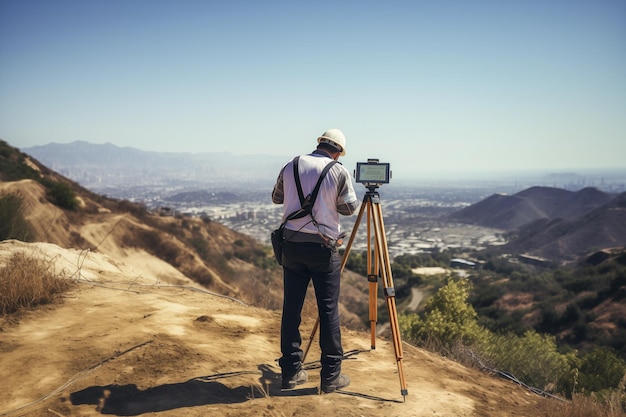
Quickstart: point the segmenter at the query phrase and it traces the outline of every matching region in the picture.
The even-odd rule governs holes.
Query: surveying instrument
[[[369,284],[369,314],[371,341],[371,349],[375,350],[376,338],[377,308],[378,279],[381,279],[388,312],[401,389],[401,394],[405,398],[408,393],[402,365],[403,353],[396,307],[395,296],[392,274],[379,194],[377,190],[382,184],[389,183],[391,175],[389,163],[380,163],[378,159],[368,159],[367,163],[358,163],[355,172],[356,182],[364,184],[367,189],[359,212],[341,262],[341,269],[342,273],[345,266],[360,223],[365,212],[367,212],[367,276]],[[303,363],[307,355],[320,322],[318,316],[303,356]]]

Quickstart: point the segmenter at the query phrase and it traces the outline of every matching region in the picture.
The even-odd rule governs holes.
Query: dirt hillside
[[[255,308],[186,283],[168,269],[143,269],[96,252],[65,249],[50,243],[24,243],[11,240],[0,242],[0,266],[17,251],[48,261],[58,274],[77,281],[78,285],[60,304],[29,312],[21,316],[18,322],[3,323],[0,335],[0,416],[86,416],[104,414],[126,416],[138,415],[179,416],[443,416],[538,416],[537,405],[545,400],[508,381],[493,377],[405,344],[403,363],[408,389],[406,399],[401,394],[393,348],[388,341],[378,339],[376,350],[370,351],[369,333],[344,330],[344,349],[348,355],[343,370],[352,378],[352,384],[341,393],[318,395],[319,375],[317,339],[313,344],[305,365],[309,372],[309,382],[292,391],[281,391],[278,366],[280,312]],[[305,341],[310,334],[315,317],[307,317],[302,328]],[[170,284],[164,278],[170,274],[176,278]]]

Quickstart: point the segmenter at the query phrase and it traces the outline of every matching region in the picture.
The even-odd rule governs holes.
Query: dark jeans
[[[282,356],[279,361],[283,375],[289,377],[298,372],[302,367],[303,352],[301,348],[302,339],[299,328],[301,321],[301,312],[309,283],[312,279],[316,296],[320,322],[320,331],[319,338],[321,350],[321,381],[332,381],[340,375],[343,352],[341,341],[340,324],[338,306],[340,287],[341,262],[337,253],[317,243],[303,243],[285,242],[283,250],[284,292],[283,311],[281,325],[281,348]]]

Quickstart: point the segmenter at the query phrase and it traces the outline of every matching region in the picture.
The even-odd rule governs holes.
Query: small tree
[[[450,279],[426,304],[423,318],[415,314],[407,315],[400,317],[400,326],[406,338],[422,342],[435,339],[442,344],[449,347],[458,342],[471,343],[480,337],[485,330],[478,323],[478,316],[475,310],[467,301],[471,287],[470,282],[466,279],[461,279],[457,281]]]

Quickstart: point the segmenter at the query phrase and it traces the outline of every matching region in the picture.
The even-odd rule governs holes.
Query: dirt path
[[[60,304],[24,314],[17,325],[3,324],[0,334],[0,416],[87,416],[103,414],[115,415],[202,416],[403,416],[407,417],[458,416],[502,417],[507,416],[536,416],[536,406],[542,399],[511,383],[462,366],[438,356],[405,344],[402,362],[410,395],[402,398],[393,348],[386,340],[378,340],[376,350],[369,351],[369,334],[344,330],[343,339],[348,358],[344,361],[344,372],[351,376],[352,383],[344,392],[318,396],[319,372],[317,341],[308,356],[309,382],[292,391],[279,390],[279,369],[275,361],[279,355],[279,312],[258,309],[187,286],[156,286],[126,266],[97,253],[81,254],[52,246],[40,247],[38,254],[47,253],[69,270],[76,265],[77,256],[83,256],[80,285]],[[0,262],[20,245],[10,246],[0,242]],[[302,327],[303,336],[310,334],[315,317],[307,317]]]
[[[411,290],[411,301],[407,307],[408,312],[409,311],[416,311],[424,296],[424,293],[416,287],[412,287]]]

